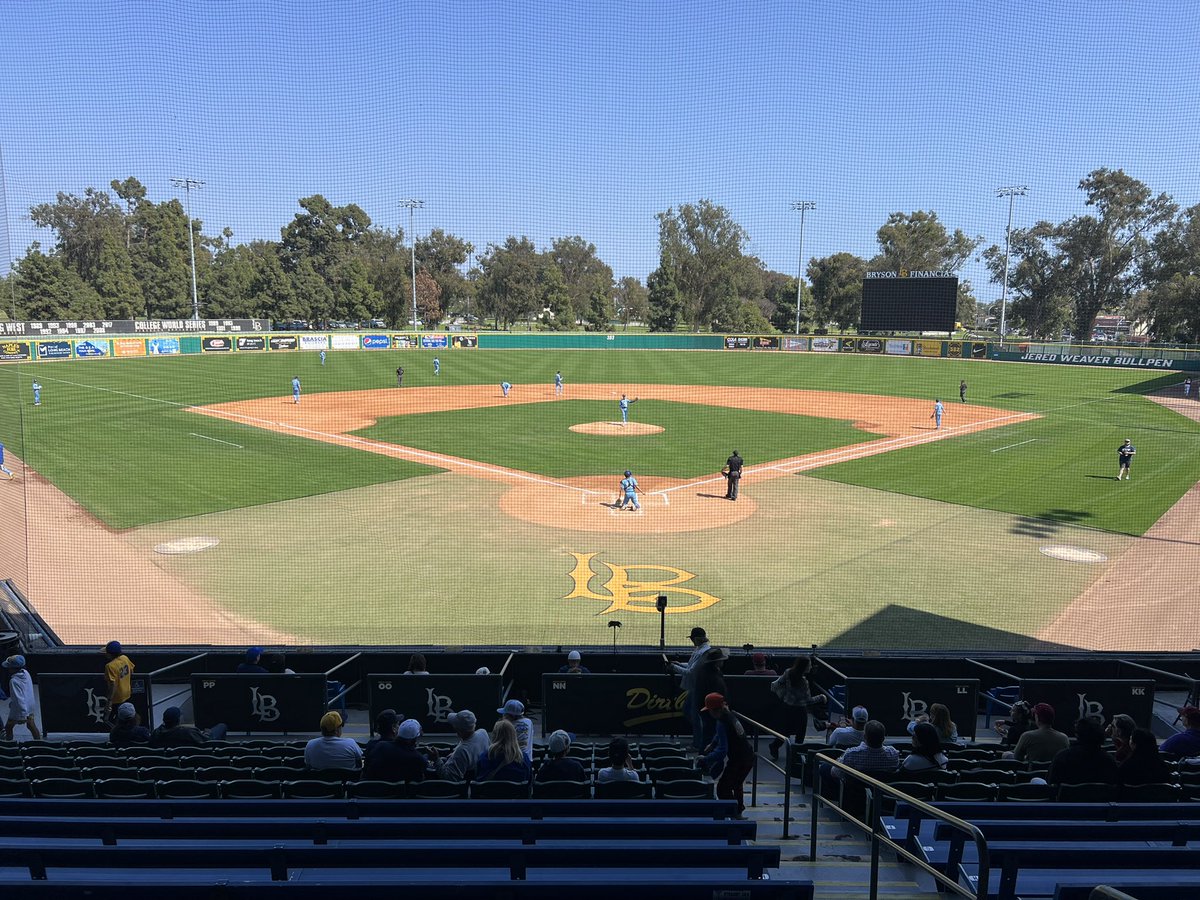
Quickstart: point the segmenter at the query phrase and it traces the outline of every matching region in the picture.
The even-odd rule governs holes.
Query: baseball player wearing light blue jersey
[[[621,399],[618,403],[622,418],[622,427],[628,424],[628,410],[631,403],[637,403],[637,398],[630,400],[623,393]]]
[[[38,381],[34,380],[32,384],[34,403],[35,406],[40,406],[41,402],[41,392],[42,386]]]
[[[631,504],[631,510],[640,510],[640,504],[636,495],[639,490],[638,483],[630,470],[626,470],[623,478],[619,484],[623,494],[617,509],[624,509],[627,504]]]
[[[556,396],[562,396],[564,392],[564,386],[561,371],[556,371],[554,382]]]
[[[512,386],[509,382],[505,381],[500,384],[501,388],[503,397],[507,397]]]
[[[433,360],[433,366],[435,378],[440,375],[440,360],[436,355]]]
[[[931,418],[935,419],[935,430],[941,428],[944,406],[940,399],[936,399],[935,402],[933,412]]]
[[[292,379],[292,391],[295,405],[300,403],[301,385],[299,377],[298,376]]]
[[[11,481],[15,476],[14,474],[10,469],[5,466],[5,459],[4,444],[0,441],[0,471],[7,476]]]
[[[326,351],[321,349],[320,354],[320,360],[321,366],[325,366],[326,360]]]

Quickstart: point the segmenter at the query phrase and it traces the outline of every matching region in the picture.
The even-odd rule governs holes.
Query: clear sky
[[[1187,206],[1200,202],[1200,4],[1169,2],[942,3],[928,2],[527,2],[276,0],[5,0],[0,11],[0,144],[5,162],[10,253],[18,257],[38,234],[27,218],[29,205],[133,174],[157,201],[173,194],[171,175],[205,180],[192,208],[210,234],[230,226],[237,241],[277,237],[303,195],[320,192],[336,203],[357,202],[378,224],[408,226],[396,201],[418,196],[417,231],[443,227],[483,247],[516,233],[545,246],[556,236],[582,234],[618,274],[645,277],[657,261],[656,211],[706,197],[727,207],[751,236],[750,249],[774,270],[796,272],[800,217],[787,207],[796,198],[818,203],[806,220],[804,258],[845,250],[870,256],[876,231],[890,212],[934,209],[947,224],[1001,243],[1008,206],[993,194],[1001,184],[1028,183],[1030,195],[1017,201],[1016,225],[1083,212],[1078,180],[1095,167],[1120,167]],[[965,270],[983,301],[999,297],[977,262]]]

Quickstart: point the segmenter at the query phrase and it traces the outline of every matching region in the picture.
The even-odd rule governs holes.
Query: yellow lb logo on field
[[[609,605],[602,614],[612,613],[618,610],[656,614],[656,597],[664,593],[668,598],[667,613],[693,613],[719,603],[721,599],[698,589],[680,586],[698,576],[674,565],[638,564],[623,565],[600,561],[608,570],[608,576],[599,586],[608,593],[598,593],[590,588],[591,579],[604,575],[593,571],[591,564],[597,553],[578,553],[571,551],[575,564],[570,573],[574,588],[563,599],[584,599],[606,601]],[[641,580],[630,577],[635,572],[661,573],[657,577]],[[685,602],[672,602],[673,596],[681,596]]]

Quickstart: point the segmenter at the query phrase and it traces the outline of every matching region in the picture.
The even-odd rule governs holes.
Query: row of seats
[[[713,797],[714,787],[711,782],[696,780],[598,783],[565,781],[533,782],[490,781],[469,783],[434,780],[419,782],[349,781],[309,778],[278,780],[260,777],[227,780],[182,777],[163,780],[115,777],[98,779],[51,778],[28,780],[0,779],[0,798],[131,799],[282,799],[405,798],[428,799],[523,799],[531,797],[538,799],[707,799]]]
[[[999,784],[979,782],[961,782],[936,784],[893,780],[888,784],[905,794],[918,800],[957,801],[1005,801],[1038,802],[1050,801],[1102,803],[1115,802],[1161,803],[1200,802],[1200,785],[1187,790],[1175,784],[1118,785],[1085,783],[1056,785],[1027,783],[1011,784]]]

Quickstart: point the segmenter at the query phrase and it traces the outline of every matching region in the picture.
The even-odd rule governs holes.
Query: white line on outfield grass
[[[97,386],[91,384],[81,383],[55,377],[42,375],[37,376],[46,381],[61,383],[135,398],[182,408],[187,408],[189,404],[141,395],[125,391]]]
[[[1004,447],[994,449],[990,451],[992,453],[999,452],[1021,446],[1029,443],[1036,442],[1037,439],[1030,439],[1017,443],[1008,445]]]
[[[243,445],[239,445],[235,443],[209,436],[197,433],[188,433],[192,436],[223,444],[240,449],[244,449]]]

